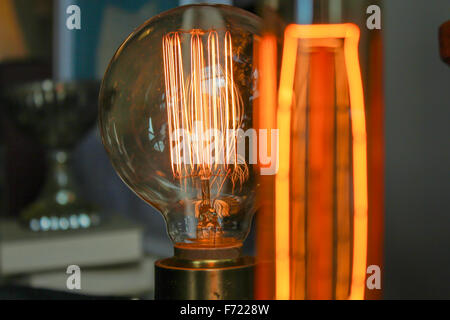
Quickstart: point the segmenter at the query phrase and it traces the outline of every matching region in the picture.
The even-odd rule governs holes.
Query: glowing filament
[[[241,97],[234,83],[232,51],[232,41],[230,33],[226,31],[223,43],[223,54],[221,49],[222,45],[219,41],[219,34],[215,31],[204,32],[200,30],[193,30],[189,33],[190,39],[190,66],[187,78],[185,74],[184,59],[189,56],[183,52],[182,37],[182,32],[173,32],[163,37],[163,53],[167,111],[169,131],[172,172],[175,177],[181,179],[188,177],[199,177],[204,180],[213,177],[229,177],[234,185],[235,181],[243,182],[249,173],[244,160],[237,153],[237,130],[242,124],[243,109]],[[206,49],[204,48],[203,37],[207,34]],[[214,179],[214,182],[223,183],[223,179]]]
[[[233,69],[233,51],[231,35],[226,31],[222,43],[216,31],[191,30],[189,33],[173,32],[164,36],[162,45],[163,53],[165,86],[171,161],[173,176],[186,184],[187,178],[200,178],[200,200],[195,202],[195,215],[198,221],[197,228],[197,239],[215,240],[216,236],[221,233],[221,218],[228,216],[233,211],[230,198],[226,201],[218,197],[227,179],[231,181],[233,190],[237,182],[242,185],[248,176],[248,169],[244,157],[238,155],[237,140],[238,129],[242,126],[243,108],[241,96],[234,82]],[[185,46],[191,47],[187,53],[182,50]],[[190,64],[186,62],[190,57]]]

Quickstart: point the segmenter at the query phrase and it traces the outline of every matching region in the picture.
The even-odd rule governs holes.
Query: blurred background
[[[382,6],[382,41],[384,85],[384,108],[385,168],[383,297],[387,299],[422,298],[450,298],[450,149],[449,141],[450,131],[450,69],[439,57],[438,27],[450,18],[450,2],[446,0],[425,1],[419,0],[376,1],[356,0],[336,0],[361,9],[359,20],[366,20],[365,8],[374,2]],[[95,0],[0,0],[0,86],[2,90],[10,85],[48,78],[60,80],[100,80],[116,49],[134,29],[149,18],[178,5],[196,1],[170,0]],[[85,252],[79,256],[89,267],[84,293],[102,296],[153,296],[153,260],[172,255],[172,248],[162,216],[133,194],[115,173],[102,145],[97,126],[93,125],[81,134],[72,151],[72,163],[80,194],[84,199],[97,205],[106,222],[90,241],[98,241],[97,251]],[[58,285],[67,275],[52,271],[75,262],[62,258],[44,263],[20,261],[20,255],[35,252],[49,244],[23,234],[19,227],[4,222],[19,218],[19,213],[37,198],[50,169],[42,144],[18,127],[16,119],[5,112],[6,106],[2,101],[1,108],[1,214],[0,236],[3,252],[0,256],[0,285],[19,284],[25,289],[29,286],[62,290]],[[69,30],[66,26],[67,8],[74,4],[81,8],[81,29]],[[232,4],[258,14],[259,1],[253,0],[213,1]],[[64,240],[68,247],[78,248],[83,245],[75,237]],[[55,255],[64,256],[64,248],[54,247]],[[253,252],[252,234],[245,250]],[[13,294],[11,290],[0,291],[1,297]],[[319,0],[304,1],[306,8]],[[102,252],[102,260],[93,259]],[[108,247],[104,243],[118,243]]]

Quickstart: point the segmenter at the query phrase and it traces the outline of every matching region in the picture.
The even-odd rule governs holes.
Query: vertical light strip
[[[345,38],[344,50],[349,88],[352,132],[354,213],[354,220],[352,270],[352,281],[349,299],[364,299],[367,252],[368,201],[367,186],[367,153],[365,115],[364,99],[358,52],[359,28],[353,24],[329,24],[327,25],[290,25],[286,28],[280,80],[278,114],[277,123],[280,135],[279,164],[279,170],[276,179],[275,231],[276,253],[276,299],[289,299],[289,197],[290,189],[289,182],[290,136],[291,110],[297,51],[297,44],[299,39],[325,38]]]
[[[336,131],[336,233],[336,275],[335,298],[338,300],[348,299],[351,285],[351,279],[352,271],[351,267],[352,261],[352,220],[353,215],[352,192],[352,182],[349,178],[352,174],[352,162],[351,125],[349,103],[348,80],[345,61],[344,46],[335,52],[336,56],[335,66],[336,70]]]
[[[290,167],[290,143],[291,109],[293,91],[294,75],[297,53],[297,40],[288,36],[289,28],[286,31],[286,39],[283,51],[282,65],[280,79],[279,97],[277,115],[277,127],[279,130],[279,150],[278,159],[279,163],[278,170],[275,180],[275,245],[276,263],[275,267],[276,271],[275,279],[276,299],[283,300],[290,298],[290,242],[290,185],[289,181]]]
[[[334,53],[327,48],[318,46],[312,49],[310,54],[308,82],[308,95],[307,99],[309,110],[306,115],[308,120],[307,135],[308,139],[307,150],[307,168],[306,181],[307,185],[306,202],[306,231],[306,278],[306,298],[311,299],[333,299],[333,270],[334,248],[333,244],[334,234],[334,169],[335,105],[335,60]]]
[[[272,175],[260,175],[261,187],[260,188],[261,204],[256,221],[257,225],[257,260],[255,273],[256,277],[255,286],[255,299],[275,299],[275,261],[274,257],[275,247],[274,213],[275,195],[274,183],[276,177]],[[270,155],[270,161],[261,161],[262,157],[259,158],[259,164],[261,172],[266,168],[270,169],[274,161],[278,161],[275,152],[277,146],[272,144],[270,136],[272,131],[276,126],[277,99],[278,95],[277,62],[277,39],[275,35],[271,34],[264,34],[260,43],[257,47],[258,57],[258,69],[260,73],[259,89],[260,95],[255,104],[253,112],[256,119],[257,127],[267,129],[267,134],[265,138],[267,147],[266,151],[266,155]]]
[[[351,119],[353,139],[353,177],[354,199],[354,222],[353,245],[353,258],[352,281],[351,289],[349,298],[353,300],[358,299],[364,299],[366,269],[367,253],[368,215],[367,170],[367,152],[365,114],[364,99],[358,52],[359,30],[357,26],[350,24],[347,28],[346,38],[344,48],[349,85],[351,113]]]
[[[296,163],[291,167],[290,180],[290,259],[290,299],[295,300],[304,300],[306,297],[306,214],[306,176],[307,164],[306,160],[307,152],[307,113],[308,81],[304,81],[308,76],[310,68],[310,54],[299,52],[295,69],[295,77],[294,86],[295,98],[292,105],[291,118],[292,116],[291,143],[291,163]]]

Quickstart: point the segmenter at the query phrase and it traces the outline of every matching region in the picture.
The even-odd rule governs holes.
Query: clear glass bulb
[[[239,246],[248,234],[255,207],[255,174],[247,156],[249,147],[245,142],[244,133],[253,126],[252,114],[256,88],[257,72],[253,63],[254,42],[258,40],[259,19],[250,13],[230,6],[212,5],[190,5],[176,8],[148,20],[127,38],[114,55],[104,76],[100,94],[100,125],[103,142],[115,169],[124,182],[140,197],[162,213],[166,221],[169,235],[176,246],[207,248]]]

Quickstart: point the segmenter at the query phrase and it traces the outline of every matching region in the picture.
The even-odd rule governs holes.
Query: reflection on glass
[[[253,62],[253,47],[258,28],[258,19],[247,12],[228,6],[195,5],[176,8],[146,22],[123,43],[111,61],[103,81],[100,97],[100,124],[103,141],[115,169],[128,186],[139,196],[162,213],[167,223],[168,233],[177,247],[204,248],[231,247],[241,246],[248,232],[254,211],[255,181],[252,167],[245,155],[245,140],[243,133],[252,126],[252,103],[256,93],[254,83],[258,77]],[[240,150],[240,141],[244,141],[244,150]]]

